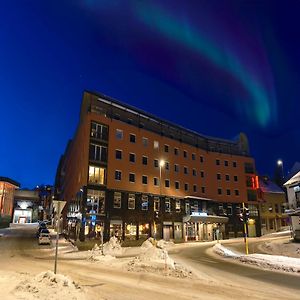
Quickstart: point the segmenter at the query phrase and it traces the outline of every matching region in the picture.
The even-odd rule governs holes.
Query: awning
[[[229,218],[228,217],[211,215],[201,216],[193,215],[189,215],[184,217],[183,218],[183,222],[194,222],[211,223],[224,223],[222,224],[228,223]]]

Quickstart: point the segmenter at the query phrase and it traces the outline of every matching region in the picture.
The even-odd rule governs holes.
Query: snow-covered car
[[[41,231],[39,235],[39,245],[46,244],[50,245],[51,244],[51,240],[49,232],[49,230],[45,229],[41,230]]]

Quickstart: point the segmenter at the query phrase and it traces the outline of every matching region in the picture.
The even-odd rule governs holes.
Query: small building
[[[287,190],[288,204],[288,208],[290,208],[286,211],[289,216],[291,220],[292,229],[294,238],[296,240],[300,240],[300,171],[297,173],[284,184]]]
[[[262,201],[259,205],[261,221],[261,229],[263,235],[269,233],[281,230],[283,227],[287,226],[287,216],[284,211],[286,202],[285,192],[277,185],[273,182],[266,176],[259,176],[259,188],[258,192],[260,197]]]
[[[36,190],[27,190],[21,189],[15,191],[14,200],[14,210],[12,223],[30,223],[35,222],[39,219],[38,216],[40,207],[39,206],[40,200],[39,196],[39,192]]]
[[[0,177],[0,216],[3,217],[12,217],[13,209],[14,198],[15,190],[19,188],[20,184],[17,182],[9,178],[5,177]]]

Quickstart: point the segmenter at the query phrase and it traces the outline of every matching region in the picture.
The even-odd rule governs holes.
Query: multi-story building
[[[257,215],[256,219],[257,235],[260,231],[254,161],[249,152],[247,139],[244,134],[240,134],[238,139],[232,141],[204,136],[98,93],[84,92],[81,108],[79,125],[73,139],[69,142],[65,152],[60,161],[57,172],[55,192],[57,197],[68,202],[65,217],[76,219],[81,214],[85,234],[94,235],[94,228],[97,224],[103,228],[105,239],[114,233],[125,239],[152,236],[158,238],[209,240],[216,237],[216,233],[221,232],[223,237],[236,236],[243,231],[237,215],[242,203],[251,203]]]
[[[261,226],[262,234],[268,233],[281,230],[283,227],[287,226],[287,216],[284,211],[285,211],[286,201],[285,192],[277,185],[273,182],[266,176],[259,176],[259,184],[258,197],[262,200],[259,206],[260,213],[261,217]]]
[[[0,216],[6,216],[11,218],[12,216],[14,204],[14,197],[15,189],[20,187],[19,183],[9,178],[5,177],[0,177]]]

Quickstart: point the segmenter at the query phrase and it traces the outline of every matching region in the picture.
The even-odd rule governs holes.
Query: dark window
[[[230,178],[229,174],[226,174],[225,177],[226,181],[229,181],[230,179]]]
[[[188,184],[186,183],[185,182],[184,187],[185,191],[188,191]]]
[[[165,187],[170,187],[170,182],[167,178],[165,181]]]
[[[130,134],[130,141],[131,143],[135,143],[136,141],[136,135],[132,134]]]
[[[256,190],[247,190],[247,197],[248,201],[256,201],[257,199],[257,195]]]
[[[230,189],[227,189],[226,191],[227,195],[231,195],[231,193]]]
[[[130,153],[129,156],[129,161],[131,162],[135,162],[135,159],[136,157],[134,153]]]
[[[143,175],[142,178],[142,182],[143,184],[147,184],[148,182],[148,177],[145,175]]]
[[[204,161],[204,157],[202,156],[200,156],[200,162],[203,163]]]
[[[187,158],[187,151],[185,150],[184,149],[183,154],[184,158]]]
[[[188,168],[186,167],[184,167],[184,174],[188,174]]]
[[[153,183],[154,181],[154,186],[158,186],[159,185],[158,182],[159,182],[157,177],[152,178],[154,179]]]
[[[135,182],[135,174],[133,173],[129,173],[129,182]]]
[[[220,160],[218,159],[216,159],[216,165],[220,165]]]
[[[157,159],[154,159],[154,167],[158,168],[159,167],[159,163]]]
[[[177,155],[179,154],[179,149],[178,148],[174,148],[174,154]]]
[[[148,158],[145,156],[143,156],[142,159],[142,163],[143,165],[147,165],[148,161]]]
[[[99,145],[94,144],[90,144],[90,148],[89,159],[92,160],[102,162],[107,162],[107,147]]]
[[[197,192],[197,185],[193,185],[193,192]]]
[[[233,167],[236,168],[237,166],[237,162],[235,161],[233,161]]]
[[[121,180],[121,178],[122,172],[118,170],[116,170],[115,173],[115,180]]]
[[[119,192],[114,192],[114,200],[113,207],[116,208],[121,208],[121,193]]]
[[[217,173],[217,180],[221,180],[221,174],[219,173]]]
[[[177,181],[175,181],[175,189],[179,189],[180,187],[179,182]]]
[[[203,179],[204,177],[204,171],[200,171],[200,175]]]
[[[238,196],[239,196],[239,190],[236,189],[235,191],[235,195]]]
[[[165,212],[171,212],[171,205],[170,198],[165,198]]]
[[[164,150],[165,152],[169,152],[169,146],[165,144],[164,146]]]
[[[148,196],[146,195],[142,195],[142,210],[148,210],[148,203],[149,205],[148,200]]]
[[[195,160],[196,158],[196,157],[195,153],[192,153],[192,160]]]
[[[218,195],[221,195],[222,193],[222,189],[220,188],[218,188]]]
[[[205,193],[205,187],[201,187],[201,192],[204,193]]]
[[[196,169],[193,169],[192,172],[193,176],[196,176]]]
[[[122,159],[122,151],[121,150],[117,150],[116,149],[115,154],[116,159]]]
[[[237,182],[238,180],[238,176],[236,175],[234,175],[234,181]]]
[[[226,159],[224,162],[224,166],[228,166],[228,161]]]
[[[249,174],[254,174],[254,167],[252,163],[245,163],[244,165],[245,169],[245,173],[249,173],[247,174],[251,173]]]
[[[179,172],[179,165],[177,164],[174,165],[174,170],[175,172]]]
[[[116,130],[116,139],[121,140],[123,139],[123,130],[117,129]]]
[[[107,141],[108,139],[108,127],[104,125],[94,122],[92,122],[91,125],[91,134],[90,132],[91,137],[98,139],[104,140]]]
[[[170,166],[169,167],[169,162],[165,162],[165,169],[168,170],[169,170]]]

